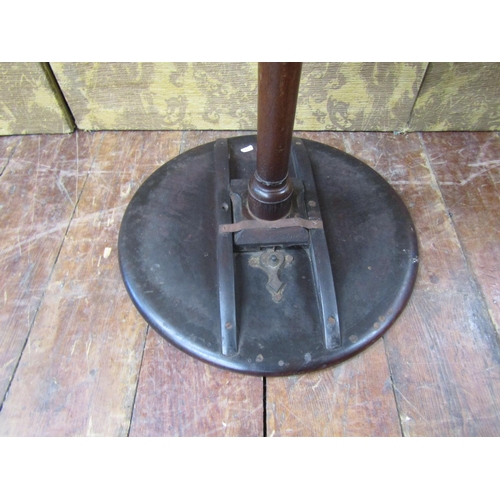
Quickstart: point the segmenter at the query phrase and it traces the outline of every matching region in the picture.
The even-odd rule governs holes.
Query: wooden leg
[[[256,218],[267,220],[275,220],[286,216],[290,209],[293,190],[292,184],[288,174],[288,165],[299,86],[302,63],[259,63],[258,124],[257,147],[257,166],[256,171],[249,184],[249,209]]]

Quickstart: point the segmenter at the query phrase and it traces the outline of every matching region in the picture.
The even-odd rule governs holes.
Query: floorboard
[[[244,376],[216,368],[200,362],[173,347],[155,332],[151,329],[149,330],[130,432],[130,436],[263,436],[263,386],[261,378]]]
[[[500,379],[499,375],[500,361],[497,336],[489,317],[483,300],[474,282],[427,156],[417,133],[399,137],[389,134],[354,134],[349,138],[350,146],[348,150],[378,170],[399,192],[409,208],[415,223],[419,239],[420,265],[418,279],[410,302],[400,319],[384,339],[404,435],[433,436],[486,436],[500,434]]]
[[[116,250],[119,227],[123,213],[134,191],[157,167],[159,162],[178,154],[181,134],[129,133],[102,133],[90,134],[100,145],[53,272],[0,416],[0,435],[72,436],[122,436],[128,433],[147,326],[132,305],[121,281]]]
[[[22,137],[18,136],[10,136],[0,139],[0,176],[3,174],[4,170],[22,139]]]
[[[500,323],[500,242],[500,133],[464,133],[422,134],[422,140],[439,185],[445,203],[469,265],[476,279],[487,304],[490,315],[498,332]]]
[[[1,299],[0,318],[0,403],[2,403],[23,350],[45,291],[84,182],[98,146],[91,136],[74,134],[70,136],[31,136],[2,138],[3,173],[0,178],[0,226],[2,233],[0,244]]]
[[[380,341],[364,353],[334,368],[300,376],[281,378],[268,378],[267,383],[267,431],[269,436],[400,436],[401,429],[391,382],[389,367],[383,345]],[[345,151],[349,134],[333,133],[299,133],[300,137],[321,142]]]
[[[247,132],[79,132],[69,135],[0,137],[0,357],[0,436],[263,436],[456,436],[500,436],[500,271],[499,179],[500,137],[499,133],[435,133],[399,135],[383,133],[296,133],[302,137],[323,142],[356,155],[381,173],[399,192],[411,212],[419,235],[420,267],[415,290],[406,309],[388,333],[366,351],[336,367],[306,375],[277,378],[246,377],[206,365],[177,350],[147,326],[126,294],[118,269],[117,238],[122,215],[136,189],[157,168],[176,155],[202,143]]]
[[[246,377],[210,366],[195,360],[171,346],[151,329],[148,335],[135,406],[130,435],[135,436],[261,436],[263,432],[263,382],[261,377]],[[185,151],[218,138],[244,134],[209,132],[186,132],[183,136],[181,151]]]

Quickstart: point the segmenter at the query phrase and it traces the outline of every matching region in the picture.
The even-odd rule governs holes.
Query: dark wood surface
[[[173,348],[147,326],[133,306],[121,282],[116,249],[119,226],[124,211],[136,189],[160,165],[183,151],[218,138],[242,134],[227,132],[79,132],[71,135],[0,137],[0,273],[0,436],[32,436],[500,436],[500,351],[498,326],[500,322],[500,202],[498,184],[500,177],[500,133],[437,133],[398,135],[379,133],[299,133],[301,137],[317,140],[354,154],[380,172],[404,198],[416,225],[420,247],[420,268],[415,291],[405,311],[388,333],[368,350],[336,367],[311,374],[281,378],[246,377],[210,367]]]
[[[258,116],[257,145],[257,157],[255,173],[248,186],[248,207],[250,211],[256,218],[266,220],[276,220],[286,216],[290,210],[293,191],[293,186],[288,173],[288,169],[292,138],[299,88],[302,63],[259,63]]]

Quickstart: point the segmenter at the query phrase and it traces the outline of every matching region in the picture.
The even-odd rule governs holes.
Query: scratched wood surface
[[[269,379],[267,383],[267,431],[271,435],[352,435],[351,424],[356,435],[379,435],[394,434],[430,436],[479,435],[498,435],[500,431],[500,377],[500,356],[497,333],[488,314],[482,297],[467,267],[467,261],[452,224],[419,135],[363,134],[344,134],[345,150],[365,161],[382,174],[398,191],[407,205],[415,222],[420,241],[420,270],[415,290],[408,306],[391,330],[363,355],[376,357],[377,348],[381,353],[375,362],[366,363],[361,377],[357,369],[364,364],[363,356],[356,357],[331,370],[289,379]],[[384,371],[388,373],[386,383],[390,388],[391,401],[387,398],[382,408],[372,408],[375,395],[383,397]],[[401,425],[382,427],[385,418],[391,422],[395,404]],[[492,218],[496,208],[493,204],[476,217]],[[499,245],[499,234],[492,236],[493,244]],[[498,269],[491,274],[498,282]],[[367,383],[374,384],[366,390]]]
[[[93,157],[96,151],[96,145],[92,136],[75,134],[71,136],[43,136],[5,137],[0,140],[1,173],[0,182],[0,224],[2,236],[0,240],[1,305],[0,312],[0,401],[5,396],[44,294],[56,259]]]
[[[500,325],[500,146],[500,134],[480,133],[451,133],[435,134],[427,133],[422,135],[423,140],[429,160],[436,175],[442,194],[460,241],[466,252],[467,260],[480,287],[493,321],[498,332]]]
[[[0,143],[0,175],[2,174],[5,168],[13,154],[18,145],[21,141],[21,138],[17,136],[11,136],[9,137],[5,137]]]
[[[130,433],[131,436],[261,436],[263,432],[263,384],[261,377],[248,377],[222,370],[199,362],[169,345],[151,329],[147,338]],[[249,132],[186,132],[180,150],[185,151],[218,138],[242,135]]]
[[[0,415],[0,434],[5,435],[46,435],[55,436],[102,435],[107,436],[126,435],[128,432],[147,326],[133,307],[122,284],[118,267],[116,245],[120,222],[126,206],[136,188],[161,162],[179,153],[180,132],[160,136],[154,133],[108,133],[82,134],[100,144],[79,200],[73,198],[76,208],[33,326]]]
[[[397,436],[401,434],[396,404],[394,398],[389,367],[382,341],[378,341],[375,345],[355,358],[334,368],[314,373],[284,378],[268,378],[266,386],[267,402],[266,406],[267,420],[267,435],[273,436]],[[319,141],[342,150],[346,150],[347,133],[302,133],[295,134],[304,138]]]
[[[402,317],[384,338],[402,427],[404,435],[435,436],[487,436],[500,434],[500,353],[497,333],[493,326],[482,297],[468,269],[466,256],[457,236],[430,163],[426,154],[419,134],[409,134],[405,138],[387,134],[357,134],[349,136],[349,151],[373,166],[393,184],[407,204],[414,219],[419,239],[420,263],[419,276],[410,302]],[[454,169],[455,165],[451,162],[447,168]]]
[[[362,354],[336,367],[304,376],[277,378],[246,377],[210,367],[173,348],[144,323],[124,291],[117,264],[116,241],[123,210],[142,181],[168,159],[193,146],[236,134],[223,132],[79,132],[70,136],[0,137],[0,226],[3,236],[0,245],[1,264],[0,329],[0,435],[208,436],[500,436],[500,350],[498,338],[499,232],[498,162],[500,147],[499,133],[421,134],[398,135],[378,133],[301,133],[297,135],[336,146],[363,159],[391,182],[409,207],[419,235],[421,264],[415,291],[402,316],[385,336]]]

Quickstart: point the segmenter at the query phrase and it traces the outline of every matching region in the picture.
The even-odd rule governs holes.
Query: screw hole
[[[222,205],[222,209],[225,211],[227,211],[229,209],[229,205],[227,203],[223,203]]]

